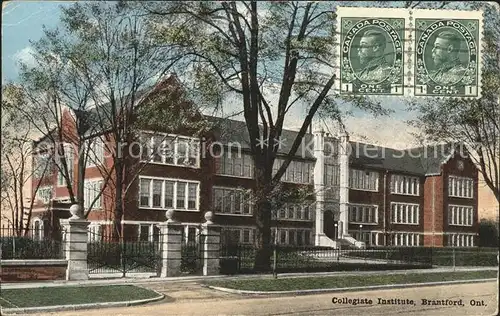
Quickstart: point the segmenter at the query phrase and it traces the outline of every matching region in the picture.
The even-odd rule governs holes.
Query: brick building
[[[302,190],[314,193],[299,199],[287,199],[273,210],[272,239],[281,244],[308,244],[336,246],[340,243],[359,246],[364,242],[370,246],[393,245],[422,246],[475,246],[478,227],[477,204],[477,171],[469,158],[454,147],[448,145],[411,149],[402,151],[349,141],[347,134],[330,135],[321,130],[306,134],[292,162],[282,178],[283,192]],[[186,130],[180,129],[174,132],[142,130],[139,139],[143,151],[133,163],[142,166],[131,179],[124,197],[125,211],[121,219],[123,235],[140,239],[154,239],[159,235],[155,224],[166,220],[166,210],[175,209],[175,219],[184,225],[186,239],[196,239],[206,211],[214,211],[216,223],[223,226],[223,238],[244,243],[251,243],[255,234],[253,211],[253,191],[255,184],[247,130],[244,122],[207,116],[199,116],[210,128],[201,135],[195,136]],[[113,204],[113,184],[108,182],[99,197],[105,177],[100,169],[112,167],[104,133],[91,134],[94,158],[86,164],[84,206],[93,210],[88,215],[92,239],[97,239],[109,232],[114,219]],[[33,225],[46,225],[48,217],[52,226],[57,225],[53,210],[47,206],[51,202],[68,202],[68,191],[64,178],[52,165],[43,176],[33,182],[33,187],[43,181],[37,193],[38,202],[33,214]],[[284,129],[274,171],[278,169],[298,133]],[[77,161],[76,156],[78,149],[72,146],[72,137],[67,137],[66,161],[71,170],[73,190],[76,190]],[[62,117],[65,134],[74,135],[75,113],[66,108]],[[48,156],[41,152],[34,157],[37,166],[50,164]],[[36,143],[37,148],[47,140],[42,139]],[[163,144],[164,151],[153,150]]]

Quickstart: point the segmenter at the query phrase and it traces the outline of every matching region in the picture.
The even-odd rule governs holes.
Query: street
[[[97,315],[101,316],[108,315],[118,316],[123,315],[135,315],[139,316],[148,315],[404,315],[451,315],[455,316],[466,315],[495,315],[497,286],[496,282],[399,289],[372,291],[337,293],[280,297],[256,297],[224,293],[200,287],[195,282],[186,284],[151,284],[147,286],[167,295],[171,298],[155,304],[121,308],[37,314],[38,315]],[[429,305],[438,303],[449,304],[449,306]],[[426,300],[428,305],[422,305],[422,300]],[[397,304],[378,304],[379,302],[392,303]],[[372,304],[365,304],[371,300]],[[331,303],[334,297],[335,304]],[[463,306],[458,305],[462,302]]]

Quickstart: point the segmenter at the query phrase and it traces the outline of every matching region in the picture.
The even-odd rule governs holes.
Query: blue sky
[[[17,78],[17,69],[15,60],[18,58],[28,58],[29,54],[30,40],[37,40],[43,35],[42,26],[52,27],[56,26],[59,18],[59,6],[64,5],[70,5],[71,1],[10,1],[2,3],[2,82],[14,80]]]

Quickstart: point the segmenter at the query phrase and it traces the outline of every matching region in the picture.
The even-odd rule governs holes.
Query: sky
[[[30,52],[31,46],[30,41],[36,41],[43,35],[42,26],[46,26],[50,28],[56,27],[59,19],[60,6],[70,6],[73,1],[9,1],[2,4],[2,84],[18,79],[18,67],[17,62],[21,60],[29,64],[32,59]],[[355,110],[355,117],[349,118],[345,122],[347,129],[353,140],[361,140],[376,144],[399,148],[411,147],[414,138],[409,134],[411,130],[404,121],[410,118],[412,114],[407,113],[403,104],[395,98],[388,98],[383,100],[383,104],[395,111],[390,117],[373,118],[368,114]],[[291,119],[287,121],[288,128],[299,129],[306,112],[301,109],[296,109],[292,114]],[[330,126],[324,126],[325,131],[335,133],[335,128]]]

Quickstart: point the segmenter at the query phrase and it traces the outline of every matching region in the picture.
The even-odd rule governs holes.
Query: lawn
[[[143,288],[131,285],[116,285],[114,286],[91,286],[73,287],[67,286],[18,289],[3,289],[0,293],[0,306],[4,308],[19,308],[47,306],[66,305],[72,305],[93,303],[114,302],[148,299],[158,297],[157,293]]]
[[[342,288],[351,287],[358,287],[374,285],[401,284],[432,282],[460,280],[464,280],[496,278],[497,271],[471,271],[468,272],[421,273],[401,274],[360,275],[352,276],[309,277],[286,278],[272,279],[249,279],[217,281],[208,281],[204,283],[211,286],[225,287],[233,289],[255,291],[286,291],[316,289]]]

